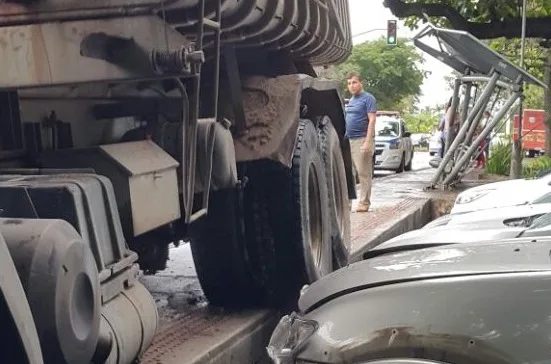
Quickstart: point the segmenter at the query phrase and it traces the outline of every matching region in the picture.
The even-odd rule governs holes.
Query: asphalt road
[[[428,168],[432,168],[429,166],[429,162],[432,157],[430,156],[428,152],[415,152],[414,154],[412,166],[412,172]],[[395,174],[397,172],[391,171],[384,171],[376,170],[374,178]]]

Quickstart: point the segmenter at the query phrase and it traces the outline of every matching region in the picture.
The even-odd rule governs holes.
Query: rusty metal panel
[[[348,0],[220,0],[222,14],[222,42],[234,44],[239,47],[271,49],[275,51],[289,51],[296,60],[309,59],[314,65],[326,65],[344,61],[351,52],[352,41],[349,17]],[[170,24],[172,29],[176,29],[183,34],[192,35],[196,30],[198,0],[158,0],[154,1],[136,0],[110,0],[96,1],[91,5],[79,0],[51,0],[39,2],[27,8],[18,5],[18,10],[1,11],[2,7],[16,6],[12,4],[0,5],[0,28],[16,20],[32,22],[57,21],[68,21],[76,18],[122,17],[140,14],[155,14]],[[205,9],[207,18],[214,19],[217,1],[206,0]],[[206,31],[206,48],[213,46],[214,33]],[[138,36],[140,30],[135,29],[134,36]],[[12,16],[19,11],[25,15]]]
[[[154,16],[121,18],[116,20],[93,20],[6,27],[0,27],[0,56],[3,72],[0,72],[0,89],[58,85],[109,80],[121,80],[152,77],[155,75],[149,61],[149,50],[156,49],[179,48],[187,43],[185,37],[169,27],[159,18]],[[96,58],[81,56],[83,41],[86,37],[101,32],[110,36],[123,38],[125,49],[120,52],[120,62],[109,62]]]

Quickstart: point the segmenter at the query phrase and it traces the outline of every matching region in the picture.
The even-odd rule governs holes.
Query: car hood
[[[476,229],[466,230],[464,227],[452,228],[444,226],[439,228],[414,230],[400,235],[373,248],[364,254],[364,259],[372,258],[383,254],[387,254],[404,251],[421,249],[441,245],[458,244],[476,242],[484,242],[494,240],[512,239],[517,237],[527,228],[521,227],[505,227],[501,228],[477,230]]]
[[[458,199],[466,195],[484,191],[489,191],[487,194],[471,202],[462,204],[455,203],[450,213],[460,213],[500,207],[522,205],[530,202],[546,193],[551,192],[551,186],[548,185],[548,179],[516,179],[497,182],[471,188],[459,194]]]
[[[442,246],[387,255],[362,261],[340,269],[320,279],[304,289],[299,300],[299,307],[302,313],[307,313],[326,302],[356,291],[387,285],[405,283],[411,281],[471,275],[539,271],[551,271],[550,251],[551,247],[551,238],[520,238],[488,242],[479,242]]]
[[[522,218],[542,214],[546,214],[551,213],[551,204],[547,203],[537,204],[533,204],[510,206],[496,207],[489,213],[485,210],[480,210],[456,214],[444,215],[437,219],[425,225],[422,229],[430,229],[439,228],[445,226],[452,228],[456,225],[469,225],[469,229],[495,228],[506,227],[503,223],[507,219]],[[440,222],[446,222],[445,225],[441,225]]]

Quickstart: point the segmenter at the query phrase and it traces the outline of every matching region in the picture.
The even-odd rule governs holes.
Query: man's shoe
[[[362,204],[358,205],[358,207],[355,212],[368,212],[369,208],[369,206],[365,205],[360,205]]]

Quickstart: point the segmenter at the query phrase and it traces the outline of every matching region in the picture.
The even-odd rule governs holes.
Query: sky
[[[393,16],[390,10],[383,6],[383,0],[349,0],[352,34],[354,35],[374,29],[386,29],[387,20],[397,18]],[[422,88],[422,94],[418,105],[421,109],[426,106],[433,106],[437,104],[444,104],[451,96],[452,92],[448,88],[443,76],[451,75],[451,68],[445,65],[431,56],[419,50],[423,54],[425,61],[422,68],[432,72],[424,81]],[[353,38],[354,45],[356,44],[386,36],[386,30],[374,30],[367,34],[358,36]],[[419,30],[411,30],[403,25],[403,22],[398,21],[398,27],[397,31],[398,37],[410,37],[416,34]],[[432,45],[429,40],[425,43]]]

